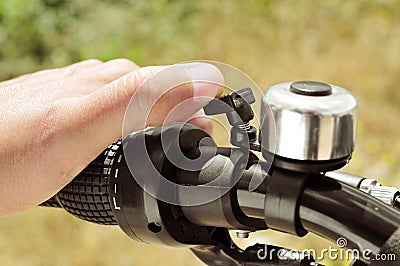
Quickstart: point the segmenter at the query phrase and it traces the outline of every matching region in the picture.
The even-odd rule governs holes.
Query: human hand
[[[97,60],[88,60],[62,68],[47,70],[25,75],[18,78],[0,83],[0,217],[35,206],[54,195],[75,177],[102,151],[110,144],[122,137],[122,126],[126,109],[131,98],[130,109],[139,119],[130,121],[124,127],[132,131],[162,124],[170,111],[179,103],[195,96],[207,96],[209,100],[220,95],[223,87],[216,85],[224,82],[223,77],[217,68],[209,64],[201,63],[182,64],[173,66],[139,67],[127,59],[118,59],[103,63]],[[168,121],[188,121],[210,131],[210,122],[201,117],[193,118],[207,102],[203,100],[184,105],[178,116],[168,118]],[[214,83],[184,83],[191,80],[206,80]],[[165,73],[156,79],[146,83],[155,73]],[[167,92],[168,85],[182,84]],[[142,117],[148,109],[149,117]]]

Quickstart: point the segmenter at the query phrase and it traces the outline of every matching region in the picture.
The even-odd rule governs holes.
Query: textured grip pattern
[[[57,201],[60,206],[73,215],[84,220],[105,225],[118,225],[111,208],[109,194],[108,182],[111,170],[115,157],[116,152],[121,146],[121,140],[111,145],[89,165],[72,181],[65,187],[54,197],[47,202],[43,203],[44,206],[58,207],[55,202]]]
[[[56,196],[53,196],[53,197],[44,202],[40,204],[40,206],[53,207],[57,207],[61,208],[61,206],[59,204]]]

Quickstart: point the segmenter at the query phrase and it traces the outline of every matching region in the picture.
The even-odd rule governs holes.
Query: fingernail
[[[193,82],[194,94],[194,101],[199,102],[208,102],[216,97],[222,90],[222,86],[224,83],[224,79],[222,74],[218,68],[211,64],[198,62],[200,63],[189,63],[184,65],[185,70]]]

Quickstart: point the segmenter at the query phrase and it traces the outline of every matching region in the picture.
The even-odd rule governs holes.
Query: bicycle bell
[[[290,170],[308,172],[323,172],[335,170],[344,166],[351,157],[354,147],[357,118],[358,102],[354,95],[345,89],[337,86],[314,81],[300,81],[276,84],[267,90],[263,97],[261,111],[261,141],[263,156],[268,160],[274,153],[274,165],[283,168]]]

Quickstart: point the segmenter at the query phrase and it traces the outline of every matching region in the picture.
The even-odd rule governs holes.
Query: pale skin
[[[196,116],[208,101],[222,93],[223,78],[221,72],[211,65],[202,63],[177,65],[167,81],[158,79],[145,86],[141,86],[144,82],[169,66],[140,67],[127,59],[117,59],[106,62],[95,60],[87,60],[66,67],[42,71],[26,75],[0,83],[0,217],[4,217],[35,206],[53,196],[68,183],[110,144],[121,138],[125,112],[129,102],[137,116],[144,115],[144,110],[151,110],[150,115],[143,119],[144,124],[137,120],[125,122],[124,128],[133,131],[142,129],[147,126],[155,126],[163,124],[167,116],[169,121],[188,121],[208,131],[212,128],[209,120]],[[207,96],[205,100],[197,101],[183,105],[178,115],[168,116],[169,112],[178,104],[195,96]],[[181,83],[190,80],[207,80],[212,83],[199,86],[194,83],[185,83],[167,92],[165,84]]]

